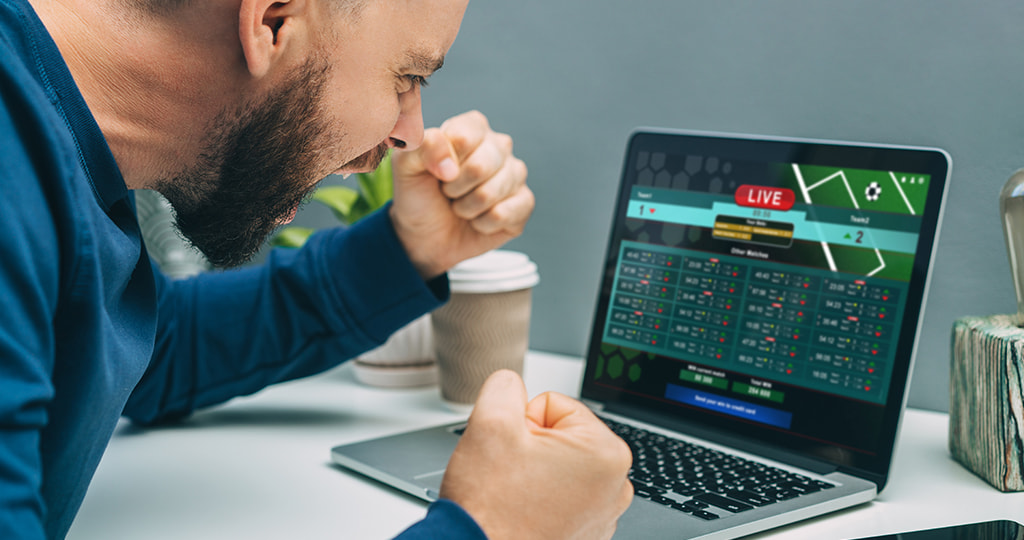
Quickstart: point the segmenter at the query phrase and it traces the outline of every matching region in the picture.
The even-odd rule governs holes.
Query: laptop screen
[[[913,351],[950,160],[941,150],[679,133],[638,132],[630,139],[583,384],[583,397],[652,414],[649,419],[676,419],[814,457],[848,469],[884,475],[889,465]]]

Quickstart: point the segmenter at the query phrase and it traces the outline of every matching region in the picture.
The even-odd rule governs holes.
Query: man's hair
[[[150,15],[169,15],[196,2],[196,0],[127,0],[127,3],[133,8]],[[328,0],[328,4],[339,11],[348,16],[358,16],[362,9],[369,0]]]

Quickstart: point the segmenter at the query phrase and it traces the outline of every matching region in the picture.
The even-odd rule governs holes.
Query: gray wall
[[[472,107],[486,112],[495,128],[515,136],[517,153],[530,166],[530,183],[538,198],[536,212],[524,235],[509,245],[537,260],[543,277],[535,298],[532,347],[581,356],[585,349],[626,136],[637,125],[941,146],[954,156],[953,176],[910,399],[913,406],[945,410],[948,403],[949,334],[953,320],[962,315],[1012,312],[1016,309],[997,212],[998,190],[1013,171],[1024,165],[1024,50],[1021,46],[1024,6],[1019,0],[968,2],[960,0],[899,1],[889,0],[769,0],[747,1],[646,0],[631,2],[600,0],[472,1],[459,36],[442,69],[425,91],[424,106],[428,126]]]

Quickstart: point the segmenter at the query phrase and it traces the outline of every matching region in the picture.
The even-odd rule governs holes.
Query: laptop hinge
[[[605,405],[602,403],[597,401],[581,398],[581,402],[593,411],[598,412],[605,410]]]

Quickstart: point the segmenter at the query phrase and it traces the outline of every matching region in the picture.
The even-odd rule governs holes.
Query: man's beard
[[[311,60],[293,74],[281,89],[260,102],[241,107],[233,113],[221,113],[213,123],[213,129],[206,138],[199,164],[173,177],[156,182],[154,188],[166,197],[174,209],[178,231],[214,265],[220,267],[238,266],[251,259],[274,229],[286,221],[316,186],[315,181],[323,174],[326,162],[321,149],[337,147],[329,134],[329,121],[319,108],[326,85],[328,68],[325,61]],[[360,168],[375,168],[383,158],[388,146],[383,143],[350,163]]]

